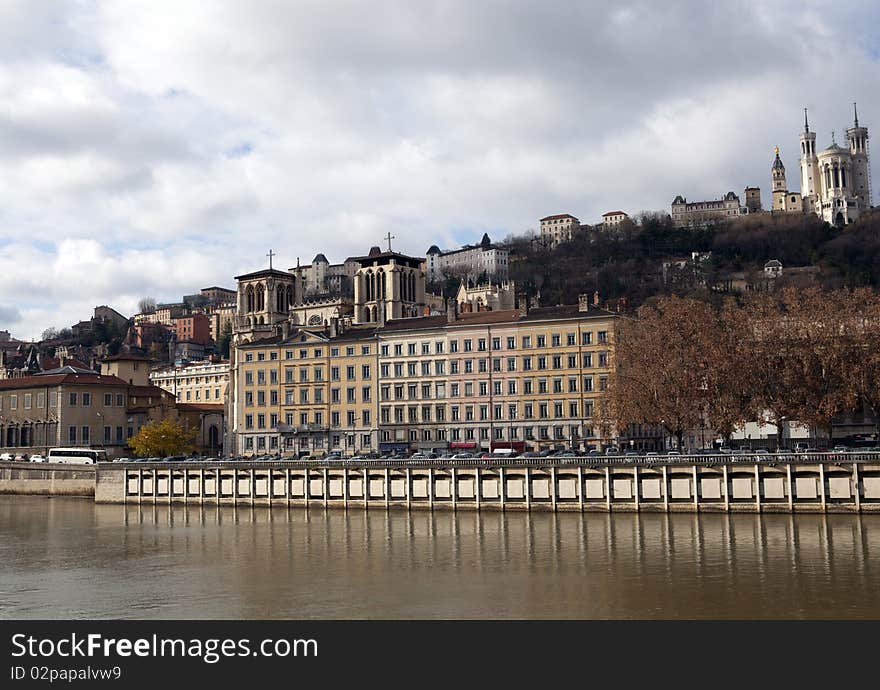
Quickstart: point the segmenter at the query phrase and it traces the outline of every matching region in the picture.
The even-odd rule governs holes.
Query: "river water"
[[[95,505],[88,499],[0,496],[0,618],[114,618],[191,619],[216,618],[370,619],[440,618],[445,619],[571,618],[606,619],[827,619],[880,618],[880,515],[625,514],[424,512],[264,508]]]

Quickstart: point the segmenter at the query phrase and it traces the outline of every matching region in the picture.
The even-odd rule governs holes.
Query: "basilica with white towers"
[[[780,157],[778,148],[771,168],[772,188],[772,212],[812,212],[829,223],[840,226],[854,222],[860,214],[872,205],[868,143],[868,128],[859,124],[857,109],[854,103],[854,125],[846,130],[846,147],[839,146],[833,132],[831,145],[817,152],[816,132],[811,131],[805,110],[804,130],[800,135],[800,159],[801,193],[791,191],[787,189],[785,169]]]

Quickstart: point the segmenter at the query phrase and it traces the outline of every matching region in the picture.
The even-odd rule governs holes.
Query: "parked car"
[[[667,458],[668,457],[679,457],[683,454],[679,451],[675,450],[671,450],[666,453]]]
[[[474,455],[469,453],[463,452],[465,453],[457,453],[451,456],[450,459],[473,459]]]
[[[523,453],[520,457],[525,458],[536,458],[541,457],[540,453],[535,451],[528,451]]]
[[[30,462],[39,463],[45,463],[49,460],[44,456],[40,454],[35,454],[30,456]]]
[[[849,452],[850,450],[848,447],[839,445],[833,448],[832,452],[836,454]]]
[[[13,461],[13,456],[11,453],[5,452],[1,454],[0,455],[0,461]]]
[[[602,456],[604,455],[601,451],[597,450],[593,449],[595,450],[590,450],[587,455],[589,457],[593,457]]]

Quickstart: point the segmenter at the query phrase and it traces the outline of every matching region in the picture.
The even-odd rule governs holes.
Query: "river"
[[[875,574],[880,572],[880,515],[684,514],[370,511],[330,509],[96,505],[89,499],[0,496],[0,618],[293,619],[559,619],[833,619],[880,618],[880,591]]]

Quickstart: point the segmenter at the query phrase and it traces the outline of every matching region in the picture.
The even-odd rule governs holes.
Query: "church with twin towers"
[[[818,151],[816,133],[810,129],[807,110],[804,108],[804,129],[800,135],[800,177],[801,189],[799,193],[788,190],[785,166],[782,162],[778,148],[771,168],[772,188],[772,212],[814,213],[830,224],[841,226],[854,222],[860,214],[872,206],[872,197],[868,140],[868,128],[859,124],[857,105],[853,103],[853,125],[845,130],[845,146],[839,145],[833,132],[830,145]]]

